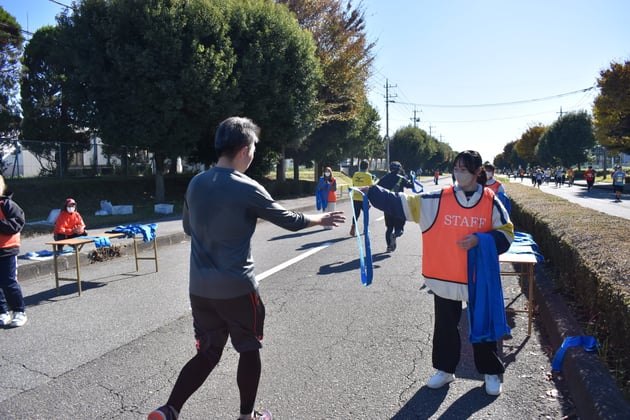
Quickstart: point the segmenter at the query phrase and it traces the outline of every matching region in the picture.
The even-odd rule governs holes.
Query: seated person
[[[67,198],[64,205],[59,214],[56,220],[54,230],[53,232],[55,241],[60,240],[74,238],[80,236],[87,236],[87,233],[85,229],[85,224],[81,216],[77,210],[76,212],[76,201],[71,198]],[[58,246],[60,251],[64,246]]]

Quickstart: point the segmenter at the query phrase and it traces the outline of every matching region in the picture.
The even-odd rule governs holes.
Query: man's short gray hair
[[[250,146],[258,142],[258,136],[261,130],[251,119],[243,117],[230,117],[221,122],[215,133],[215,149],[218,157],[224,156],[232,159],[240,149],[246,146]]]

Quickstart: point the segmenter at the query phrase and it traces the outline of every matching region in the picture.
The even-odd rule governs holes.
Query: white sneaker
[[[455,381],[455,376],[456,375],[439,370],[427,381],[427,387],[434,389],[438,389],[451,382]]]
[[[10,324],[11,327],[20,327],[24,325],[27,321],[27,317],[25,313],[23,312],[14,312],[13,314],[13,318]]]
[[[501,394],[502,388],[501,379],[500,381],[499,375],[491,375],[485,374],[485,390],[488,395],[497,396]]]
[[[7,312],[5,313],[0,313],[0,326],[6,326],[10,324],[11,320],[11,315]]]

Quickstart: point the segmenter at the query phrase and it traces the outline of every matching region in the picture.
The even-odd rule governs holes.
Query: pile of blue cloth
[[[532,235],[524,232],[514,232],[514,240],[511,245],[507,252],[508,253],[522,254],[523,253],[532,253],[536,256],[538,263],[544,262],[544,256],[538,252],[539,248],[534,240]],[[530,251],[528,247],[531,247],[531,251]]]
[[[156,235],[157,225],[158,224],[155,223],[151,224],[136,224],[122,225],[118,226],[111,230],[105,233],[123,233],[129,238],[133,237],[137,234],[141,234],[143,238],[143,242],[149,242],[155,239]]]
[[[109,238],[105,236],[83,236],[85,237],[81,237],[81,239],[89,239],[93,241],[95,245],[96,248],[109,247],[111,246],[111,242]]]

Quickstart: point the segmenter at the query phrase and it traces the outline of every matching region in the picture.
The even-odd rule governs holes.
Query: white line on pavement
[[[260,282],[262,280],[308,257],[324,249],[332,244],[332,242],[327,242],[308,251],[270,269],[256,276],[256,280]]]

